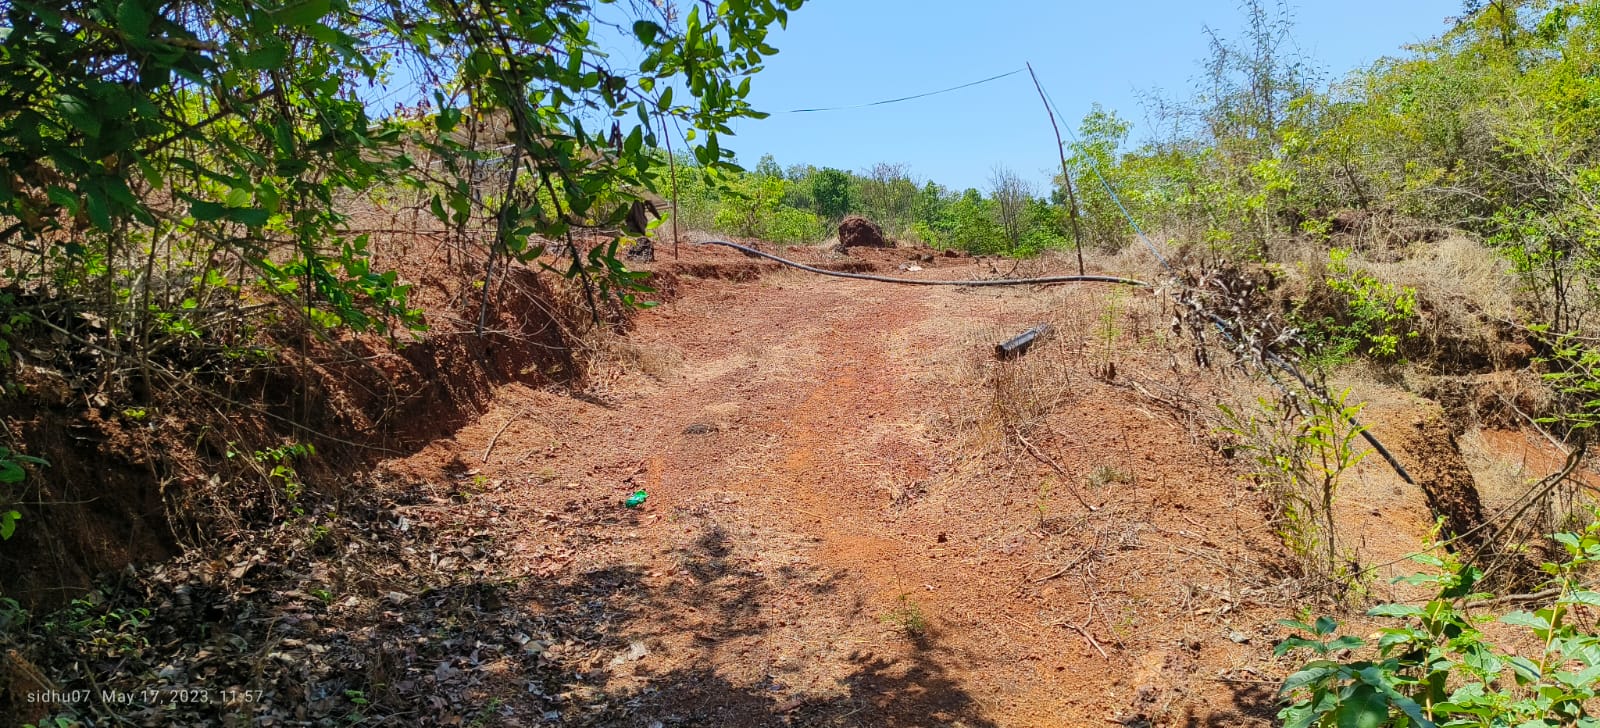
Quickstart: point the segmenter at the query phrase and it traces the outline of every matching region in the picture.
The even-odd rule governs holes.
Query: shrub
[[[1417,295],[1414,289],[1383,282],[1367,272],[1350,266],[1350,250],[1336,248],[1330,251],[1326,272],[1321,281],[1325,288],[1319,293],[1331,299],[1301,306],[1297,316],[1308,331],[1313,344],[1312,363],[1327,366],[1341,363],[1356,355],[1364,355],[1379,361],[1393,361],[1399,356],[1403,342],[1418,337]],[[1307,320],[1308,313],[1323,315]]]
[[[1412,558],[1436,571],[1403,579],[1410,584],[1434,586],[1438,594],[1425,605],[1383,604],[1369,610],[1368,615],[1398,621],[1399,625],[1378,630],[1376,648],[1357,636],[1332,637],[1338,625],[1326,616],[1311,624],[1286,620],[1283,624],[1311,637],[1292,636],[1277,647],[1278,655],[1305,650],[1317,656],[1285,681],[1281,692],[1295,701],[1278,714],[1287,728],[1315,726],[1526,728],[1569,726],[1594,728],[1600,721],[1590,710],[1600,695],[1600,643],[1591,618],[1579,618],[1576,612],[1600,607],[1600,594],[1580,587],[1579,575],[1600,558],[1600,524],[1591,524],[1582,534],[1564,533],[1553,536],[1566,552],[1565,562],[1544,564],[1556,596],[1552,605],[1532,611],[1514,611],[1492,618],[1467,613],[1473,601],[1486,602],[1491,595],[1473,592],[1483,573],[1446,552],[1442,557],[1418,555]],[[1479,626],[1491,622],[1529,631],[1527,648],[1502,646],[1491,643]],[[1340,657],[1348,651],[1366,654],[1365,660]]]
[[[1236,437],[1258,467],[1252,475],[1263,485],[1275,511],[1273,519],[1280,538],[1299,560],[1306,575],[1317,577],[1341,594],[1360,574],[1353,566],[1354,557],[1338,549],[1332,508],[1344,473],[1358,464],[1369,451],[1357,449],[1357,441],[1364,429],[1353,420],[1364,405],[1348,403],[1348,389],[1330,400],[1312,394],[1303,404],[1292,400],[1282,403],[1258,400],[1259,413],[1247,413],[1219,404],[1227,420],[1224,431]]]

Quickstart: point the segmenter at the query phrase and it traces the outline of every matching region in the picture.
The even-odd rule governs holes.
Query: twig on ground
[[[1069,491],[1079,503],[1092,512],[1097,512],[1102,506],[1091,505],[1076,487],[1071,477],[1063,467],[1037,449],[1019,430],[1012,428],[1012,433],[1031,455],[1049,467],[1062,477],[1064,483]]]
[[[1560,596],[1564,591],[1559,588],[1552,588],[1532,593],[1507,595],[1494,598],[1467,602],[1464,606],[1468,608],[1481,608],[1497,606],[1508,604],[1522,604],[1542,601]]]
[[[1092,647],[1101,655],[1103,659],[1109,659],[1109,656],[1105,650],[1086,628],[1069,622],[1062,621],[1055,624],[1069,628],[1079,633],[1091,647]]]
[[[1095,553],[1096,549],[1091,547],[1087,549],[1071,562],[1057,571],[1049,575],[1039,578],[1031,580],[1031,583],[1042,583],[1063,576]]]
[[[520,419],[523,415],[527,413],[528,408],[524,407],[506,421],[491,439],[488,444],[482,457],[482,462],[487,463],[493,450],[499,439],[510,425]]]

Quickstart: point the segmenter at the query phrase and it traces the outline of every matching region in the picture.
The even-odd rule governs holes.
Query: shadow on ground
[[[620,674],[639,687],[613,692],[593,691],[590,706],[568,706],[559,717],[562,725],[638,728],[693,726],[752,728],[764,726],[881,726],[887,728],[922,726],[994,727],[979,705],[949,674],[941,661],[952,656],[940,646],[936,630],[923,633],[909,656],[856,653],[846,657],[847,672],[825,696],[797,694],[772,675],[751,684],[737,684],[708,664],[693,664],[650,675],[632,662],[608,663],[582,676],[586,685],[603,686]],[[786,566],[765,574],[745,567],[732,536],[715,522],[705,521],[702,534],[679,550],[678,559],[687,577],[666,588],[650,590],[640,583],[644,575],[637,569],[612,568],[589,571],[565,582],[553,600],[549,589],[529,584],[530,597],[543,592],[555,621],[594,626],[612,624],[619,628],[597,636],[610,650],[601,654],[626,654],[630,640],[645,632],[689,630],[712,646],[736,639],[774,640],[781,621],[764,612],[764,607],[798,591],[816,596],[836,592],[846,575]],[[680,621],[691,610],[704,620],[691,626]]]
[[[1277,700],[1277,686],[1270,684],[1248,683],[1236,683],[1231,685],[1233,696],[1233,709],[1212,712],[1204,716],[1192,716],[1183,724],[1184,728],[1238,728],[1244,726],[1276,726],[1275,718],[1280,706]]]

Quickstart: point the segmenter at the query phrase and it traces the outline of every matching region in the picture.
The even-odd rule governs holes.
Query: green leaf
[[[9,540],[14,534],[17,520],[21,520],[22,516],[18,511],[12,510],[10,511],[0,512],[0,540]]]
[[[1355,649],[1365,645],[1365,641],[1359,637],[1347,635],[1338,638],[1328,643],[1326,648],[1330,651]]]
[[[1319,667],[1304,669],[1292,675],[1286,679],[1279,691],[1280,695],[1289,693],[1294,690],[1319,681],[1330,675],[1336,674],[1340,671],[1336,665],[1331,667]]]
[[[22,482],[26,479],[26,471],[16,462],[8,458],[0,461],[0,484],[14,484]]]
[[[53,202],[66,209],[69,215],[76,216],[80,209],[80,201],[78,197],[69,190],[61,187],[50,187],[47,191],[47,197]]]
[[[240,56],[238,62],[241,68],[247,70],[273,70],[283,68],[287,58],[287,46],[276,39],[264,39],[262,46]]]
[[[302,27],[314,24],[332,11],[332,0],[302,0],[299,2],[291,4],[274,14],[276,22],[282,25],[294,27]]]
[[[1309,728],[1320,715],[1309,703],[1301,703],[1285,708],[1279,712],[1277,717],[1283,721],[1284,728]]]
[[[147,183],[154,189],[160,189],[164,186],[165,180],[164,176],[142,155],[134,153],[136,161],[142,175]]]
[[[227,208],[222,205],[212,202],[200,200],[193,200],[191,204],[190,214],[195,220],[205,222],[220,219],[227,213]]]
[[[656,37],[661,33],[661,27],[652,21],[641,20],[634,23],[633,28],[634,33],[641,43],[648,46],[655,44]]]
[[[92,224],[99,229],[106,232],[111,232],[113,225],[111,215],[105,199],[99,191],[91,190],[84,196],[88,215]]]
[[[265,226],[270,219],[270,214],[265,210],[257,208],[229,208],[225,215],[226,219],[243,224],[249,227],[256,228]]]
[[[1425,614],[1424,610],[1416,606],[1400,604],[1382,604],[1369,609],[1366,616],[1394,617],[1399,618],[1421,616]]]
[[[1527,658],[1519,656],[1507,657],[1507,661],[1511,666],[1520,685],[1538,681],[1543,677],[1538,665]]]
[[[1588,591],[1578,590],[1580,591],[1574,591],[1560,601],[1563,603],[1570,604],[1576,604],[1590,606],[1600,606],[1600,592]]]
[[[1326,636],[1333,633],[1337,628],[1337,623],[1334,619],[1324,616],[1318,618],[1313,626],[1316,636]]]
[[[450,217],[445,210],[441,199],[439,195],[435,193],[430,200],[430,211],[442,224],[450,225]]]
[[[1292,629],[1314,634],[1314,628],[1310,625],[1297,620],[1285,620],[1277,620],[1278,625]]]
[[[1497,621],[1507,625],[1528,627],[1540,631],[1548,631],[1551,626],[1548,620],[1541,616],[1525,611],[1510,612],[1502,617]]]
[[[118,29],[134,40],[144,40],[149,34],[152,16],[141,0],[123,0],[117,12]]]
[[[1377,689],[1370,685],[1360,684],[1352,691],[1351,695],[1343,700],[1334,715],[1338,728],[1382,728],[1388,721],[1389,714],[1388,701]]]
[[[436,126],[440,133],[445,134],[451,133],[459,123],[463,115],[461,110],[456,108],[442,108],[438,113],[435,119]]]
[[[449,196],[448,203],[454,214],[454,218],[457,223],[465,222],[470,219],[470,207],[471,201],[467,196],[459,193],[452,192]]]
[[[59,94],[56,98],[56,107],[68,123],[81,132],[90,137],[98,137],[102,130],[101,122],[97,115],[93,113],[89,104],[82,99],[68,94]]]

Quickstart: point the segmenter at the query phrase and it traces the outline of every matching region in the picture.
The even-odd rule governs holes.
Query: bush
[[[828,237],[828,229],[825,223],[816,215],[808,211],[787,207],[782,207],[775,211],[765,223],[762,238],[771,242],[789,244],[806,244],[818,242]]]
[[[1364,355],[1379,361],[1393,361],[1399,356],[1403,342],[1419,337],[1416,291],[1411,288],[1382,282],[1369,273],[1353,268],[1349,263],[1351,251],[1337,248],[1330,252],[1326,271],[1320,281],[1322,288],[1312,299],[1324,297],[1332,300],[1310,301],[1295,314],[1310,336],[1313,364],[1332,366],[1357,355]]]
[[[1291,621],[1281,623],[1310,637],[1289,637],[1276,648],[1279,655],[1304,650],[1317,656],[1286,680],[1280,692],[1295,701],[1278,714],[1287,728],[1362,726],[1370,728],[1431,728],[1435,726],[1485,728],[1596,727],[1600,721],[1590,710],[1600,696],[1600,642],[1591,620],[1578,614],[1600,606],[1600,593],[1581,589],[1579,575],[1600,558],[1600,524],[1591,524],[1582,534],[1562,533],[1553,537],[1565,549],[1565,562],[1544,564],[1555,598],[1552,605],[1532,611],[1514,611],[1492,618],[1467,613],[1472,602],[1486,603],[1491,595],[1473,590],[1482,575],[1476,567],[1458,562],[1453,555],[1412,557],[1437,572],[1403,579],[1410,584],[1435,586],[1438,595],[1425,605],[1383,604],[1368,611],[1369,616],[1395,620],[1400,624],[1378,630],[1375,651],[1365,638],[1333,635],[1338,625],[1326,616],[1313,624]],[[1479,626],[1491,622],[1527,631],[1532,640],[1518,640],[1525,648],[1492,644]],[[1348,651],[1368,653],[1366,659],[1339,658]]]

